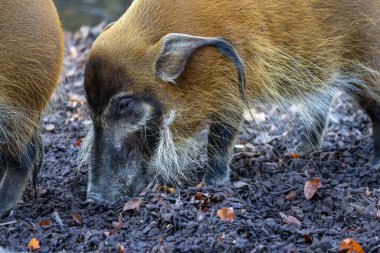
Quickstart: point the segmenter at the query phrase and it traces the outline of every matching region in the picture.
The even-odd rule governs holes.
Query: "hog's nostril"
[[[87,199],[86,201],[89,202],[107,202],[105,198],[101,195],[96,193],[91,193],[93,192],[89,193],[88,192]]]

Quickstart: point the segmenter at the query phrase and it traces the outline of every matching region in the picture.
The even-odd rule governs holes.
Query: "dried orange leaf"
[[[348,253],[364,253],[364,251],[362,247],[361,247],[359,243],[357,243],[354,239],[350,238],[347,238],[342,241],[341,241],[339,250],[344,250]]]
[[[292,152],[290,152],[290,157],[294,159],[299,158],[300,158],[300,155],[296,153]]]
[[[121,253],[125,253],[126,251],[123,245],[119,245],[118,248],[118,252]]]
[[[290,191],[285,197],[285,200],[289,200],[294,199],[297,195],[298,192],[295,190],[294,191]]]
[[[163,186],[159,186],[157,190],[157,191],[161,192],[159,191],[163,192],[166,192],[167,190],[167,186],[165,185],[161,185]]]
[[[170,193],[174,193],[175,191],[175,189],[171,187],[168,188],[168,189]]]
[[[217,215],[224,221],[231,221],[231,223],[234,219],[234,210],[231,206],[230,208],[222,208],[217,211]]]
[[[194,197],[195,200],[202,200],[204,198],[202,194],[200,193],[196,193]]]
[[[300,221],[296,218],[290,215],[287,215],[281,212],[280,211],[280,216],[282,219],[284,223],[289,224],[293,224],[299,226],[301,226],[302,225]]]
[[[50,224],[50,220],[43,220],[39,222],[38,221],[38,225],[42,227],[45,226],[49,226]]]
[[[79,225],[81,224],[81,215],[79,213],[75,213],[73,216],[73,219],[75,222],[76,223]]]
[[[75,147],[79,147],[82,143],[82,140],[81,139],[77,139],[74,145]]]
[[[28,248],[30,251],[34,251],[40,248],[40,246],[39,242],[36,238],[32,238],[28,244]]]
[[[318,178],[314,178],[306,182],[305,186],[304,187],[304,194],[306,198],[306,199],[310,200],[315,194],[322,186],[321,182],[321,178],[317,177]]]
[[[138,210],[141,204],[143,204],[143,201],[141,199],[135,198],[137,199],[134,199],[130,201],[129,201],[124,205],[123,209],[124,213],[126,211],[134,211]]]

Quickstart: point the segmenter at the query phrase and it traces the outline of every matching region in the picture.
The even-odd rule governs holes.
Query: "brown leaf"
[[[123,245],[119,245],[118,248],[118,253],[125,253],[126,251]]]
[[[42,227],[47,226],[51,225],[50,224],[50,220],[43,220],[39,222],[38,221],[38,225]]]
[[[231,207],[227,208],[222,208],[217,211],[217,216],[218,216],[224,221],[229,221],[233,222],[234,218],[234,209]]]
[[[73,220],[74,220],[76,224],[81,225],[81,215],[79,213],[75,213],[73,216]]]
[[[305,243],[310,244],[314,243],[313,242],[313,239],[311,235],[307,234],[305,234],[303,235],[305,242]]]
[[[82,143],[82,140],[81,139],[77,139],[74,145],[75,147],[79,147]]]
[[[166,192],[167,190],[167,186],[165,185],[161,185],[163,186],[158,186],[158,187],[157,191],[160,192]]]
[[[290,157],[294,159],[299,158],[300,158],[300,155],[296,153],[292,152],[290,152]]]
[[[354,239],[350,238],[347,238],[342,241],[341,240],[339,251],[341,251],[345,250],[346,253],[364,253],[364,251],[362,247],[361,247],[359,243],[357,243]]]
[[[304,190],[304,194],[307,200],[310,200],[315,194],[322,186],[321,182],[321,178],[317,177],[309,180],[305,183]]]
[[[137,211],[139,208],[141,204],[142,206],[143,202],[141,199],[135,198],[137,199],[134,199],[130,201],[129,201],[125,204],[123,208],[123,212],[128,211]]]
[[[119,222],[116,221],[112,222],[112,225],[114,229],[113,228],[112,233],[116,233],[120,231],[123,227],[124,224],[122,220],[117,221]]]
[[[203,200],[204,198],[204,196],[200,193],[196,193],[194,197],[195,200]]]
[[[286,224],[293,224],[299,226],[299,227],[302,226],[301,222],[296,218],[290,215],[287,215],[281,212],[279,213],[281,217],[283,222]]]
[[[294,191],[290,191],[285,197],[285,200],[290,200],[294,199],[297,195],[298,191],[297,193],[297,190],[292,190]]]
[[[174,193],[175,191],[176,190],[172,187],[169,187],[165,185],[161,185],[163,186],[158,186],[157,190],[158,192],[162,192],[167,193],[167,192]]]
[[[34,251],[40,248],[40,246],[39,242],[36,238],[32,238],[28,244],[28,250],[30,251]]]

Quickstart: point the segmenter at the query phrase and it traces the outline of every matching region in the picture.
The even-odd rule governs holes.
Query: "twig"
[[[0,223],[0,227],[10,225],[17,223],[17,221],[15,220],[13,221],[12,221],[4,223]]]

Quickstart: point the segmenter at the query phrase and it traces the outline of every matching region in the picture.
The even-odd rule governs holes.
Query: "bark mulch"
[[[22,203],[8,215],[0,218],[0,246],[12,251],[27,251],[29,241],[35,237],[41,245],[37,252],[253,252],[338,252],[340,242],[346,238],[352,238],[360,244],[366,252],[380,252],[380,173],[366,165],[372,153],[372,132],[369,118],[347,95],[342,94],[335,99],[329,126],[325,133],[322,149],[300,158],[289,152],[299,138],[302,124],[294,123],[298,113],[291,108],[287,111],[280,110],[274,106],[259,105],[254,108],[254,114],[261,127],[260,132],[247,120],[235,149],[236,154],[232,160],[231,187],[218,188],[193,186],[184,188],[150,190],[133,202],[139,207],[130,206],[132,198],[126,197],[117,200],[112,204],[89,203],[85,201],[87,177],[86,167],[78,168],[77,158],[86,127],[90,124],[83,89],[84,62],[90,46],[104,25],[92,28],[83,27],[76,34],[66,34],[67,53],[62,83],[54,97],[52,105],[42,119],[42,128],[46,155],[44,168],[39,175],[38,198],[34,199],[31,185],[25,191]],[[309,201],[304,197],[304,186],[307,181],[318,177],[323,185]],[[230,207],[234,210],[234,221],[223,221],[217,214],[218,209]],[[123,207],[127,202],[131,210],[123,211]]]

